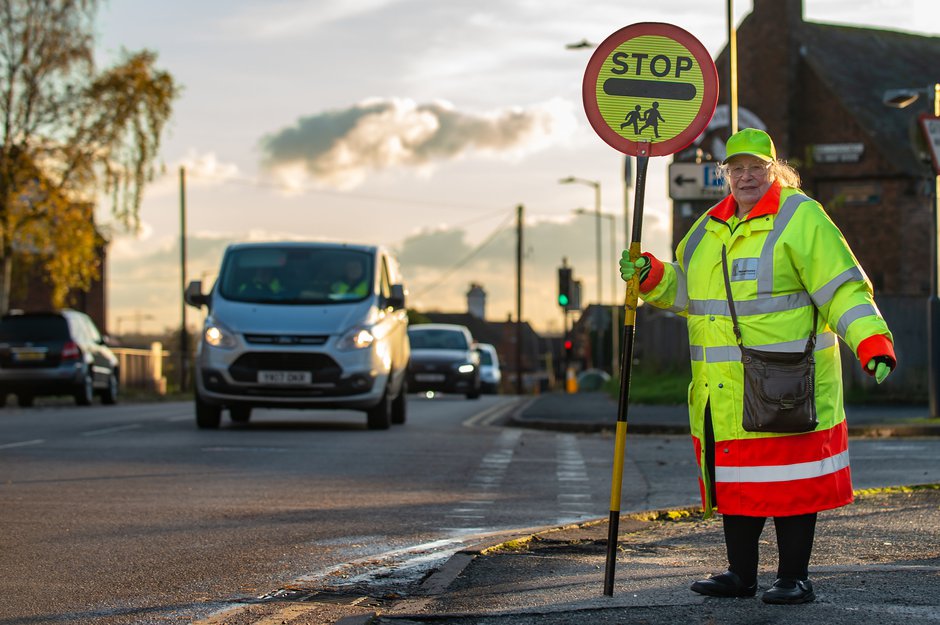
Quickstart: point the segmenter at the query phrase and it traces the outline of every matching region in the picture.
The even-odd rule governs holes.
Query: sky
[[[105,201],[97,219],[111,231],[107,276],[110,333],[159,332],[181,324],[181,166],[186,172],[187,279],[213,283],[226,244],[249,240],[318,240],[386,245],[401,260],[411,309],[466,312],[466,293],[474,282],[487,292],[486,319],[502,322],[515,313],[516,212],[524,206],[524,270],[523,317],[539,332],[560,333],[563,315],[556,303],[557,269],[566,257],[590,302],[623,303],[623,287],[613,270],[625,241],[625,203],[632,204],[634,191],[625,189],[623,155],[604,143],[589,126],[581,102],[581,82],[592,48],[568,49],[566,45],[584,40],[596,44],[623,26],[638,22],[670,22],[692,33],[714,57],[727,42],[726,3],[715,0],[661,0],[654,2],[533,0],[111,0],[101,6],[96,23],[99,67],[115,64],[123,51],[154,50],[160,66],[183,87],[160,147],[161,174],[145,189],[138,231],[128,232],[112,225]],[[933,0],[803,0],[806,21],[891,29],[937,36],[940,32],[940,5]],[[670,203],[665,173],[669,158],[651,158],[646,186],[642,248],[669,259]],[[567,176],[599,183],[601,202],[601,278],[599,290],[594,188],[586,183],[558,184]],[[733,2],[736,24],[751,11],[751,2]],[[187,326],[197,329],[204,313],[188,308]],[[617,239],[611,251],[611,226]]]

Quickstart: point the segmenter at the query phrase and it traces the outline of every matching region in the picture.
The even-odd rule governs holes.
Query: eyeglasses
[[[727,172],[732,179],[740,179],[746,174],[755,177],[760,177],[766,174],[771,164],[769,163],[758,165],[752,165],[748,166],[736,165],[728,167]]]

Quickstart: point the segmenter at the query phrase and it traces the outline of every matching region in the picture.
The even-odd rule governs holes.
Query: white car
[[[480,357],[480,367],[481,389],[483,393],[497,394],[499,392],[501,380],[501,373],[499,359],[497,352],[494,346],[490,344],[481,343],[477,345],[476,349]]]

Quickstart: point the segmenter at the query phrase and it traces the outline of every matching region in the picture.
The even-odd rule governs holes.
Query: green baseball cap
[[[776,160],[776,151],[772,140],[766,132],[752,128],[745,128],[731,136],[726,143],[726,156],[722,163],[726,164],[732,157],[744,154],[754,156],[768,162]]]

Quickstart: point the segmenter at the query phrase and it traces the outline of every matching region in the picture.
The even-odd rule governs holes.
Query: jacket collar
[[[747,220],[757,217],[767,215],[773,215],[777,213],[779,209],[781,190],[781,183],[776,179],[771,186],[745,218]],[[733,196],[730,194],[708,211],[708,215],[724,222],[726,222],[734,215],[737,208],[737,204]]]

